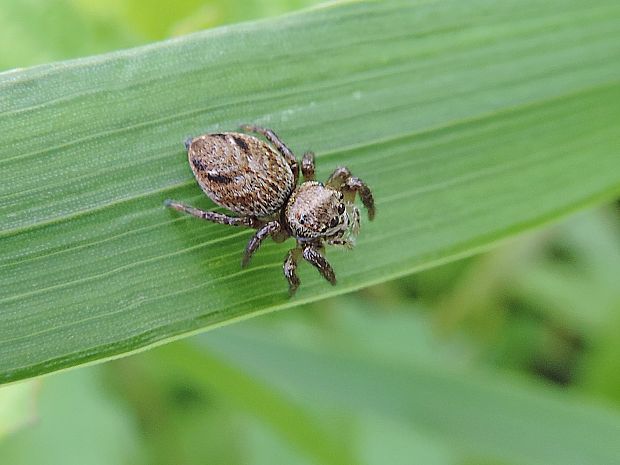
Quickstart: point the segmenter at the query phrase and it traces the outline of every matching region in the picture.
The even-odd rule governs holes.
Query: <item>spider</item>
[[[296,271],[300,257],[312,264],[329,283],[336,285],[335,273],[323,254],[326,244],[353,248],[360,225],[360,212],[354,201],[358,193],[371,221],[375,215],[374,199],[369,187],[345,167],[336,168],[324,184],[315,180],[314,152],[305,152],[300,165],[292,152],[272,130],[252,125],[242,125],[240,130],[263,135],[271,145],[251,135],[233,132],[210,134],[188,139],[185,143],[191,168],[200,187],[216,204],[239,215],[231,216],[211,211],[204,211],[169,199],[164,202],[167,207],[214,223],[252,228],[257,230],[246,246],[242,261],[242,267],[246,266],[263,241],[270,236],[278,243],[290,237],[295,237],[296,246],[287,252],[282,271],[288,281],[290,296],[295,293],[301,282]],[[298,185],[300,167],[305,181]]]

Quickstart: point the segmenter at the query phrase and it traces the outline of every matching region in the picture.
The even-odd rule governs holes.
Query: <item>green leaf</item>
[[[39,381],[33,379],[32,381],[24,382],[6,386],[0,388],[0,442],[9,434],[15,432],[29,423],[34,422],[36,418],[36,397],[39,386]]]
[[[593,405],[581,398],[543,384],[532,383],[513,377],[486,374],[478,370],[450,368],[448,364],[416,360],[415,349],[409,351],[409,360],[405,362],[383,357],[375,350],[373,355],[360,355],[358,350],[332,344],[308,344],[270,332],[231,328],[200,339],[209,352],[208,357],[216,356],[233,363],[246,372],[248,377],[264,382],[300,402],[335,410],[378,415],[397,421],[444,443],[464,456],[475,458],[471,463],[494,463],[562,465],[577,465],[586,464],[611,465],[617,463],[620,426],[620,412],[616,409]],[[388,322],[400,324],[397,318],[383,318]],[[376,340],[366,332],[366,338],[372,343]]]
[[[95,465],[129,463],[140,463],[141,454],[140,443],[142,430],[133,422],[130,412],[123,410],[123,403],[116,399],[103,389],[102,369],[76,371],[64,376],[55,377],[37,385],[38,409],[36,417],[29,427],[13,433],[0,441],[0,455],[3,463],[20,464],[72,465],[90,464]],[[14,388],[28,384],[20,383],[7,387]]]
[[[0,165],[3,177],[0,194],[0,382],[12,381],[84,363],[113,357],[239,319],[357,289],[473,253],[501,239],[612,196],[620,191],[620,137],[616,124],[620,111],[620,30],[617,26],[620,4],[614,1],[479,1],[466,3],[448,0],[436,2],[345,2],[273,20],[236,25],[112,54],[0,74]],[[346,165],[373,187],[378,205],[377,220],[363,223],[358,247],[353,252],[328,251],[340,283],[332,289],[308,265],[301,266],[302,287],[295,299],[288,299],[280,264],[290,244],[265,244],[248,269],[240,270],[240,256],[251,232],[209,224],[168,211],[161,204],[167,196],[207,208],[214,206],[199,190],[188,168],[182,142],[187,136],[235,128],[246,121],[274,127],[297,154],[309,149],[316,151],[320,179],[338,165]]]
[[[208,389],[214,390],[233,404],[254,415],[284,438],[287,444],[291,444],[319,463],[334,465],[355,463],[348,446],[332,437],[325,426],[310,409],[296,403],[239,370],[198,349],[190,344],[173,344],[157,353],[167,368],[181,370],[182,375],[189,378]]]

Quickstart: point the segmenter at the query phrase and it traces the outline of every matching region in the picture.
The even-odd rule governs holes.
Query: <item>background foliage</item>
[[[0,462],[13,464],[170,463],[259,463],[613,464],[620,454],[617,438],[620,434],[620,288],[620,209],[617,203],[580,213],[556,225],[524,235],[485,254],[452,263],[353,294],[265,316],[121,360],[0,388]],[[280,13],[303,6],[301,2],[205,2],[186,0],[171,9],[166,2],[100,2],[95,0],[3,1],[0,11],[0,68],[11,68],[112,50],[220,24]],[[581,47],[586,38],[575,38],[574,47]]]

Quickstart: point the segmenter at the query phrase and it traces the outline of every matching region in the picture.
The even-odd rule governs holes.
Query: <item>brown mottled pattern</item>
[[[238,214],[259,217],[266,217],[280,210],[294,189],[294,179],[292,171],[286,160],[266,143],[250,135],[230,132],[231,133],[211,134],[203,135],[192,140],[188,152],[190,166],[201,188],[215,203]]]

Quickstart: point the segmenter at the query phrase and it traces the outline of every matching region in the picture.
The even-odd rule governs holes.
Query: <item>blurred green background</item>
[[[502,243],[492,251],[343,297],[256,318],[120,360],[0,388],[0,464],[314,464],[322,463],[405,464],[526,464],[549,457],[548,463],[597,463],[596,447],[617,448],[620,464],[620,430],[615,445],[593,435],[592,424],[617,425],[620,404],[620,202],[580,213],[558,224]],[[281,14],[318,3],[310,0],[179,0],[173,3],[161,0],[0,0],[0,70],[5,70],[130,47],[210,27]],[[571,437],[593,446],[576,457],[571,451]],[[585,418],[585,422],[566,425],[565,418]]]

